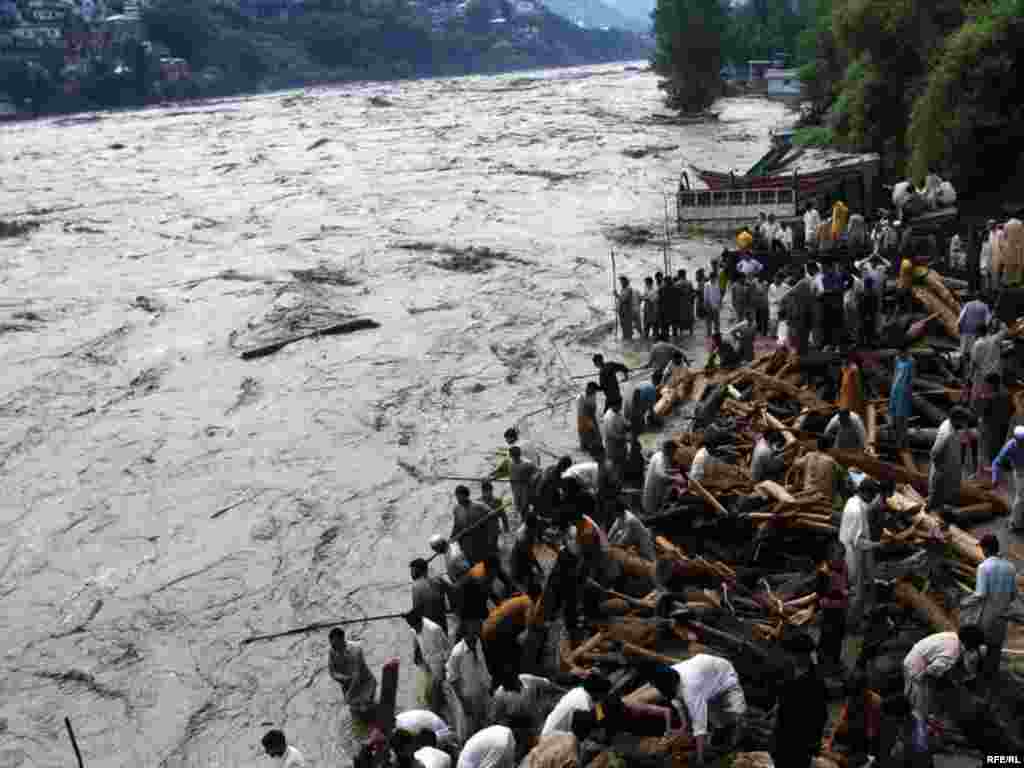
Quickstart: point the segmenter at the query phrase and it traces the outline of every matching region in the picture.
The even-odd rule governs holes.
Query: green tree
[[[708,107],[721,92],[722,45],[728,22],[728,9],[725,0],[658,0],[654,13],[655,49],[652,64],[655,71],[664,78],[659,85],[666,93],[666,102],[671,108],[683,111],[697,111]]]
[[[917,179],[931,171],[940,171],[951,176],[959,188],[990,188],[1019,174],[1024,143],[1024,87],[1017,75],[1024,61],[1020,40],[1024,32],[1024,0],[1002,0],[976,10],[960,28],[946,39],[934,62],[926,87],[915,101],[905,140],[911,149],[909,171]]]

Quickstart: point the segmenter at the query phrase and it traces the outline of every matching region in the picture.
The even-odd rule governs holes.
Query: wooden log
[[[653,584],[655,580],[655,569],[656,563],[641,557],[625,549],[615,546],[610,546],[607,552],[609,558],[621,564],[624,574],[633,578],[646,579]]]
[[[583,654],[594,652],[608,637],[602,632],[597,632],[578,647],[570,652],[566,658],[570,666],[578,666]]]
[[[861,452],[837,449],[830,449],[827,453],[845,466],[857,467],[873,478],[909,484],[919,490],[927,491],[928,477],[926,473],[909,469],[889,462],[882,461]],[[965,506],[982,503],[991,503],[1003,515],[1009,514],[1009,508],[1006,500],[998,495],[983,488],[974,482],[961,483],[959,498],[960,504]]]
[[[243,360],[249,360],[267,356],[276,352],[291,344],[304,340],[318,338],[324,336],[346,334],[366,329],[378,328],[381,324],[369,318],[360,318],[331,325],[317,331],[302,334],[242,351],[240,355]]]
[[[877,406],[869,403],[866,407],[866,419],[867,447],[869,452],[874,455],[877,455],[878,447],[878,417]]]
[[[701,496],[714,511],[720,516],[724,518],[729,518],[729,513],[713,495],[708,491],[704,487],[698,480],[690,479],[688,483],[692,490],[696,491],[697,495]]]
[[[747,370],[745,374],[745,378],[765,389],[773,391],[812,407],[830,407],[810,391],[797,387],[781,379],[758,372]]]
[[[957,631],[956,623],[928,596],[922,593],[907,581],[900,581],[894,589],[894,598],[901,605],[913,611],[919,618],[936,632]]]
[[[773,481],[763,481],[754,486],[756,490],[766,497],[775,499],[780,502],[791,503],[795,503],[796,499],[792,496],[788,490],[779,484]]]
[[[949,542],[951,545],[962,558],[973,566],[980,564],[984,558],[983,552],[976,538],[955,525],[950,525],[948,531]]]
[[[949,289],[946,285],[941,275],[933,270],[929,270],[925,277],[925,283],[930,292],[946,305],[952,313],[958,316],[962,308],[959,301]]]
[[[963,507],[955,510],[955,517],[960,521],[970,525],[979,524],[990,520],[997,516],[996,508],[990,503],[981,503]]]
[[[912,286],[912,292],[914,299],[924,306],[931,315],[937,315],[947,334],[953,339],[959,339],[958,315],[940,298],[927,288],[922,286]]]
[[[652,661],[671,666],[685,660],[668,656],[648,650],[640,646],[628,642],[623,644],[623,652],[627,657],[631,657],[641,661]]]

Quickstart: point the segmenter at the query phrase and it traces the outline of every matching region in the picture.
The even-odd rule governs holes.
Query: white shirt
[[[905,672],[913,677],[919,677],[923,675],[934,677],[940,677],[950,670],[958,661],[962,652],[962,648],[956,632],[943,632],[927,636],[914,645],[905,658],[903,664]]]
[[[445,753],[430,746],[420,746],[422,747],[413,754],[413,757],[420,761],[424,768],[452,768],[452,758]]]
[[[856,550],[864,549],[863,544],[870,540],[867,519],[868,504],[858,495],[854,495],[847,501],[842,514],[839,536],[839,540],[850,553]]]
[[[281,764],[282,768],[304,768],[307,764],[302,753],[298,751],[295,747],[289,745],[281,759]]]
[[[598,483],[598,478],[599,466],[597,462],[584,462],[570,466],[561,476],[563,480],[571,478],[575,478],[584,486],[592,490],[596,490]]]
[[[421,709],[404,711],[396,716],[395,725],[397,729],[405,730],[415,735],[428,731],[433,732],[439,741],[450,734],[450,728],[445,721],[432,711]]]
[[[808,243],[817,241],[817,232],[821,222],[820,216],[817,210],[812,208],[810,211],[805,212],[803,217],[805,233],[805,239]]]
[[[779,313],[783,296],[788,292],[788,288],[784,283],[774,282],[769,286],[769,301],[770,317],[772,321],[777,320]]]
[[[436,678],[443,675],[446,661],[449,655],[449,646],[447,637],[439,626],[431,620],[425,617],[421,620],[423,625],[419,633],[411,630],[418,645],[426,667]]]
[[[620,409],[619,413],[610,409],[602,416],[602,431],[606,439],[617,440],[626,440],[626,425]]]
[[[448,680],[463,699],[478,697],[489,693],[491,685],[491,677],[484,660],[482,649],[478,641],[474,654],[469,648],[465,640],[461,640],[453,649],[446,665],[446,672]]]
[[[593,701],[590,695],[580,686],[569,691],[561,698],[545,721],[540,734],[541,737],[557,732],[571,733],[572,715],[578,711],[590,711],[593,707]]]
[[[414,757],[423,765],[423,768],[451,768],[452,761],[450,756],[446,753],[433,747],[422,747],[414,753]]]
[[[725,659],[707,654],[699,654],[672,667],[680,676],[680,684],[676,700],[685,704],[690,720],[694,736],[705,736],[708,732],[707,703],[728,689],[739,686],[738,677],[732,664]]]
[[[458,760],[457,768],[496,768],[502,765],[513,765],[516,747],[516,743],[513,732],[509,728],[498,725],[494,725],[479,731],[468,740],[463,748]]]
[[[991,271],[993,250],[992,237],[991,234],[984,239],[980,252],[979,265],[981,271],[987,273]]]

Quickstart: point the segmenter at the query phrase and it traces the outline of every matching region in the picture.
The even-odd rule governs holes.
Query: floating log
[[[291,337],[275,342],[242,351],[240,356],[244,360],[249,360],[267,356],[276,352],[291,344],[301,341],[326,336],[345,334],[367,329],[380,328],[380,323],[368,318],[359,318],[353,320],[337,323],[315,331]]]
[[[957,625],[934,600],[919,591],[909,582],[901,581],[894,588],[894,599],[901,605],[912,610],[921,620],[936,632],[957,631]]]

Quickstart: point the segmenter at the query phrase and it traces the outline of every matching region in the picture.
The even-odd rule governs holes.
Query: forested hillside
[[[656,50],[652,63],[663,78],[670,105],[682,110],[701,110],[722,92],[719,64],[766,57],[778,50],[788,54],[788,62],[802,67],[801,73],[814,108],[797,139],[879,152],[890,178],[906,174],[920,180],[930,169],[953,179],[959,188],[993,189],[1024,173],[1024,85],[1016,75],[1024,58],[1024,0],[763,0],[753,0],[734,6],[724,0],[659,0],[655,13]]]

